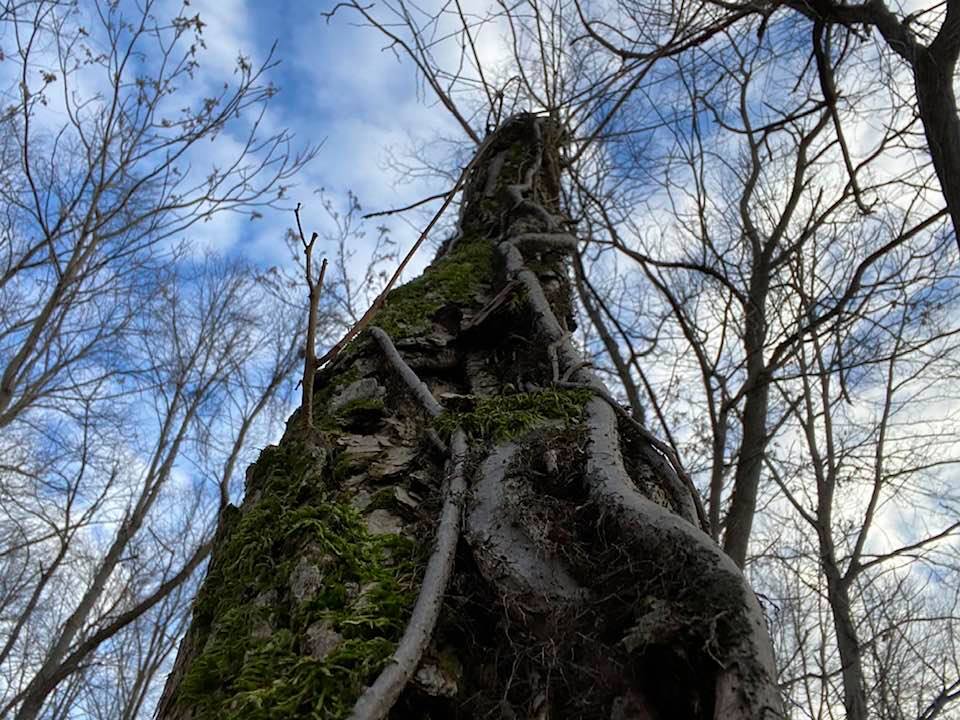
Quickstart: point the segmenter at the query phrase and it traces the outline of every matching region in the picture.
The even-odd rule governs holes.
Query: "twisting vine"
[[[433,550],[428,562],[419,594],[402,637],[388,664],[357,701],[350,716],[350,720],[378,720],[386,716],[407,684],[413,676],[429,643],[438,619],[446,590],[453,568],[456,547],[460,533],[462,507],[467,488],[464,473],[467,451],[466,436],[462,429],[456,428],[452,435],[443,492],[443,502]],[[379,327],[371,327],[370,332],[381,348],[385,357],[431,418],[435,418],[443,411],[426,386],[400,355],[388,334]]]

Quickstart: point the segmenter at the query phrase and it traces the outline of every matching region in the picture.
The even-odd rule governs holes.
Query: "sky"
[[[403,179],[388,164],[390,156],[405,157],[413,145],[424,142],[439,163],[449,159],[448,148],[431,143],[439,134],[462,140],[463,135],[442,109],[436,112],[433,97],[418,95],[412,63],[386,49],[384,39],[373,29],[356,25],[357,18],[342,11],[329,22],[322,14],[332,3],[286,5],[282,11],[273,3],[236,0],[193,0],[185,13],[198,13],[206,25],[202,31],[208,48],[201,58],[201,71],[212,82],[233,73],[238,52],[262,62],[273,45],[278,63],[268,77],[280,88],[268,111],[268,122],[291,129],[300,143],[323,144],[319,153],[298,179],[290,201],[303,203],[302,215],[306,232],[331,229],[316,192],[321,189],[336,206],[345,207],[347,191],[355,193],[366,213],[401,206],[448,189],[440,178]],[[202,244],[243,254],[258,263],[271,264],[286,261],[283,231],[293,223],[292,213],[272,212],[254,223],[243,217],[225,217],[203,226]],[[390,217],[375,221],[389,226],[402,252],[416,240],[416,213],[408,218]],[[430,260],[428,250],[407,271],[411,278]]]

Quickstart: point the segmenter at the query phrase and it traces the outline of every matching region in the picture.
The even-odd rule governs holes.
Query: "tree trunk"
[[[307,437],[295,416],[279,446],[268,448],[248,473],[245,503],[224,513],[211,566],[158,710],[161,720],[231,717],[556,718],[781,718],[770,639],[761,609],[738,568],[700,527],[684,478],[649,432],[622,412],[573,347],[568,257],[577,247],[559,207],[561,129],[549,119],[520,114],[485,140],[466,182],[459,231],[420,278],[393,291],[372,323],[382,329],[365,332],[317,377],[315,435]],[[460,479],[471,486],[463,506],[464,528],[454,557],[448,533],[457,527]],[[448,547],[453,567],[448,585],[443,547]],[[400,696],[380,693],[394,685]]]
[[[828,599],[833,617],[838,651],[840,656],[845,710],[847,720],[868,720],[868,710],[860,643],[858,638],[851,605],[848,581],[841,576],[836,566],[833,548],[825,549],[821,540],[821,562],[827,582]]]
[[[936,54],[932,48],[920,50],[914,60],[913,69],[919,114],[923,125],[929,151],[951,218],[956,242],[960,247],[960,120],[954,88],[957,60],[955,47],[957,40],[953,38],[953,47]]]
[[[740,568],[745,565],[756,507],[764,455],[768,439],[766,423],[769,403],[769,380],[765,368],[761,368],[753,376],[750,389],[746,393],[742,425],[742,438],[740,444],[740,453],[735,473],[734,491],[727,517],[727,527],[723,547]]]
[[[741,569],[746,561],[759,490],[764,455],[769,438],[767,430],[770,384],[770,372],[764,355],[767,339],[767,312],[766,305],[771,277],[769,254],[774,246],[770,244],[761,252],[756,248],[751,274],[744,330],[744,351],[746,360],[745,399],[741,426],[742,430],[730,508],[727,514],[724,549]]]

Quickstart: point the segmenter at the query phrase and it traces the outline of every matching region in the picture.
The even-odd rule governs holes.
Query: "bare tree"
[[[17,68],[0,121],[0,188],[4,209],[0,230],[0,618],[0,715],[73,717],[80,707],[94,715],[136,717],[153,704],[154,682],[174,647],[198,569],[206,562],[217,515],[235,494],[250,445],[269,435],[288,399],[303,321],[270,310],[275,299],[250,266],[204,256],[184,235],[197,239],[201,223],[232,211],[253,218],[283,203],[287,182],[315,153],[315,147],[294,153],[289,133],[264,133],[266,104],[276,91],[266,78],[274,64],[271,52],[260,64],[241,56],[234,81],[205,93],[198,74],[204,22],[182,13],[169,18],[153,1],[131,9],[112,3],[84,4],[39,1],[3,4],[3,65]],[[207,168],[196,147],[226,131],[241,136],[240,150]]]
[[[867,3],[850,5],[827,2],[814,8],[802,2],[786,4],[811,20],[811,44],[824,94],[835,107],[843,88],[837,83],[831,62],[832,49],[859,39],[860,27],[874,29],[886,45],[909,70],[914,84],[916,109],[923,126],[927,150],[933,163],[952,222],[957,242],[960,248],[960,157],[960,110],[957,105],[955,90],[958,56],[960,52],[960,4],[950,0],[906,13],[881,1],[874,0]],[[842,131],[838,123],[838,133],[842,138]]]
[[[653,233],[632,217],[609,212],[618,205],[590,188],[580,189],[601,214],[600,238],[643,265],[647,281],[664,298],[664,314],[676,324],[675,334],[655,323],[642,325],[640,332],[659,333],[660,343],[649,355],[670,366],[677,386],[687,391],[670,398],[662,415],[682,406],[692,424],[705,401],[709,421],[693,431],[687,444],[697,466],[696,446],[709,470],[711,530],[717,537],[725,529],[727,548],[741,563],[754,522],[773,523],[762,530],[761,553],[788,563],[793,551],[780,534],[789,517],[777,517],[770,506],[786,494],[793,507],[816,531],[813,542],[803,546],[819,560],[795,570],[802,578],[820,573],[829,619],[807,636],[794,659],[812,660],[819,639],[822,648],[833,648],[813,685],[823,693],[821,709],[809,715],[828,711],[835,692],[845,703],[845,717],[873,717],[857,628],[871,611],[858,598],[869,596],[871,581],[859,582],[859,561],[838,569],[861,551],[875,523],[869,510],[865,518],[845,514],[867,500],[843,492],[843,502],[833,499],[841,467],[851,481],[853,457],[835,458],[834,438],[823,448],[820,433],[810,430],[845,405],[875,391],[862,381],[867,368],[887,363],[921,369],[906,378],[922,387],[939,373],[951,372],[955,347],[944,343],[956,330],[946,323],[924,342],[916,341],[940,308],[953,306],[950,237],[937,231],[943,212],[925,213],[923,184],[909,165],[900,179],[870,171],[886,146],[896,148],[906,127],[890,126],[854,169],[854,178],[839,185],[822,164],[845,152],[838,137],[828,135],[837,110],[814,96],[809,108],[776,109],[777,117],[767,119],[745,101],[755,71],[762,67],[763,43],[740,43],[750,54],[733,50],[734,66],[724,66],[723,54],[714,50],[680,70],[693,115],[681,118],[662,167],[673,220],[666,232],[661,216]],[[898,432],[898,449],[885,442],[883,432],[847,422],[878,444],[873,453],[878,497],[894,491],[887,481],[889,465],[897,465],[896,476],[932,491],[940,486],[936,471],[956,462],[951,447],[955,430],[949,415],[920,410],[921,417]],[[809,456],[792,463],[789,474],[779,464],[789,455],[783,445],[795,430],[792,417],[802,411],[811,386],[829,390],[832,400],[807,409]],[[873,215],[887,215],[874,227],[859,218],[857,194],[884,197],[885,188],[914,186],[908,203],[904,194]],[[886,702],[893,706],[939,699],[941,711],[950,703],[950,674]],[[918,572],[927,542],[948,547],[956,529],[947,519],[906,551]],[[743,139],[745,161],[732,162],[737,147],[701,129],[708,122]],[[814,486],[824,492],[813,513],[807,496],[796,500],[783,484],[790,475],[795,493]],[[885,574],[903,553],[880,554],[863,568]],[[725,522],[723,496],[728,472],[735,469],[733,503]],[[838,550],[833,538],[860,532],[860,548]],[[904,455],[922,444],[933,454],[925,460],[903,466]],[[730,113],[722,103],[724,83],[740,85],[740,91],[728,94],[738,112]],[[629,300],[615,304],[627,319],[641,314]],[[915,309],[928,291],[937,300],[925,312]],[[702,393],[692,393],[685,379],[700,375]],[[630,345],[631,332],[616,316],[611,320]],[[794,363],[813,347],[820,361]],[[679,354],[673,336],[690,348],[687,361]],[[722,77],[709,78],[710,63],[723,67]],[[824,609],[811,601],[804,609],[814,617]],[[885,336],[912,339],[891,348]],[[948,393],[942,384],[929,396],[933,401]],[[755,509],[762,506],[769,518],[755,520]],[[891,398],[908,383],[887,388]],[[781,161],[791,169],[776,179]],[[927,343],[942,345],[933,358]],[[901,601],[899,593],[888,599],[891,608]],[[806,701],[813,697],[807,672]],[[897,292],[911,294],[888,302]],[[771,109],[776,95],[765,97]]]
[[[792,73],[797,79],[812,75],[826,104],[859,209],[868,215],[871,202],[859,191],[848,138],[856,129],[840,120],[843,105],[871,104],[869,97],[859,97],[856,88],[865,77],[900,86],[897,72],[889,70],[891,64],[880,60],[885,50],[891,52],[908,70],[915,94],[908,98],[922,124],[925,143],[913,147],[929,154],[960,246],[960,193],[955,180],[960,161],[960,119],[954,90],[959,44],[960,8],[954,2],[936,3],[908,12],[880,1],[849,4],[827,2],[813,5],[803,2],[740,3],[710,0],[664,4],[630,0],[620,3],[618,23],[593,18],[588,9],[574,2],[588,37],[627,63],[640,64],[679,54],[695,45],[717,51],[716,36],[742,23],[756,22],[759,40],[772,35],[792,50],[797,37],[809,37],[802,47],[808,61]],[[855,55],[859,62],[847,63],[847,72],[840,71],[836,56]],[[794,19],[779,11],[787,7],[806,20],[800,28]],[[875,30],[883,44],[865,42]]]
[[[119,429],[93,417],[82,429],[102,444],[101,468],[82,454],[72,484],[61,490],[65,501],[100,487],[101,501],[74,521],[68,504],[48,520],[59,547],[55,558],[38,578],[28,574],[34,586],[28,602],[17,607],[15,630],[46,627],[38,638],[11,634],[6,651],[19,679],[8,684],[12,691],[5,699],[4,713],[16,710],[17,717],[34,717],[61,683],[84,668],[91,653],[180,589],[209,555],[210,507],[202,498],[213,496],[225,504],[231,481],[259,416],[286,384],[297,362],[298,327],[284,327],[277,348],[267,349],[254,314],[253,277],[239,268],[215,264],[200,268],[193,279],[171,275],[153,313],[142,310],[138,324],[143,360],[149,364],[142,384],[117,422],[136,422],[144,432],[126,435],[126,442],[106,440]],[[190,455],[186,446],[197,442],[216,460],[215,486],[177,493],[174,478],[177,465]],[[102,549],[80,530],[90,521],[116,527]],[[214,434],[223,436],[224,403],[234,406],[227,416],[236,422],[227,433],[228,446],[216,449]],[[21,536],[43,542],[23,521],[29,506],[18,511],[15,528]],[[48,584],[74,582],[82,589],[56,596]],[[257,354],[263,355],[265,374],[243,368]],[[11,568],[30,561],[22,552],[9,557]],[[34,478],[34,492],[42,491],[46,477]],[[177,520],[165,523],[162,517],[176,507]],[[46,617],[34,616],[41,609]]]
[[[957,429],[951,415],[934,410],[956,373],[956,328],[951,326],[948,309],[956,302],[956,276],[945,261],[953,247],[950,236],[942,235],[916,249],[913,258],[897,257],[867,289],[855,316],[829,333],[814,333],[796,358],[793,374],[777,383],[777,391],[785,396],[797,393],[786,428],[801,433],[804,442],[767,459],[783,497],[807,532],[823,581],[832,627],[820,641],[838,652],[822,672],[840,677],[847,718],[909,716],[909,704],[942,704],[938,712],[948,709],[951,680],[948,676],[912,687],[910,692],[878,694],[868,691],[872,678],[891,687],[907,680],[896,677],[904,671],[870,651],[888,631],[871,616],[896,614],[909,602],[914,614],[895,631],[910,636],[910,624],[937,626],[944,637],[956,636],[956,614],[930,612],[951,582],[948,574],[928,592],[918,587],[910,578],[930,567],[943,567],[955,548],[960,527],[949,509],[956,499],[945,487],[932,498],[929,493],[943,484],[941,471],[956,462]],[[818,285],[817,269],[795,266],[797,311],[809,316],[810,289]],[[883,531],[896,504],[907,511],[912,527],[909,533]],[[803,560],[790,560],[775,551],[771,554],[802,574]],[[933,667],[942,662],[932,648],[926,659]],[[877,585],[887,588],[889,597],[878,596]]]
[[[316,348],[320,298],[327,267],[327,259],[323,258],[318,277],[314,275],[313,266],[313,251],[319,233],[313,232],[309,241],[305,238],[300,218],[300,203],[295,210],[298,234],[304,254],[303,265],[305,279],[308,291],[308,312],[305,341],[304,366],[302,381],[302,411],[304,426],[309,431],[313,431],[313,394],[314,378],[318,369],[317,364]]]
[[[93,8],[95,27],[84,28],[81,8],[72,4],[32,2],[8,5],[4,19],[16,44],[4,54],[20,66],[14,92],[19,102],[8,107],[0,119],[6,160],[0,189],[5,207],[0,302],[4,308],[0,337],[0,428],[48,397],[74,397],[113,372],[109,349],[122,340],[136,314],[136,303],[121,303],[153,263],[163,263],[168,243],[199,222],[226,211],[260,214],[259,208],[274,206],[284,193],[284,184],[316,151],[293,154],[288,133],[260,136],[266,103],[276,90],[265,80],[273,63],[272,54],[258,66],[240,57],[237,82],[180,110],[171,98],[196,72],[203,24],[199,17],[177,16],[164,23],[155,16],[154,3],[148,2],[131,18],[115,4],[103,3]],[[197,143],[241,122],[248,119],[247,137],[235,158],[205,174],[190,169]],[[102,93],[93,97],[83,94],[79,82],[103,85]]]
[[[97,4],[85,28],[76,5],[50,2],[6,3],[0,11],[20,72],[0,124],[0,429],[0,612],[3,714],[128,717],[146,712],[186,616],[194,576],[215,543],[219,549],[161,711],[217,713],[225,707],[367,715],[369,709],[463,714],[467,697],[490,715],[748,716],[740,682],[777,706],[761,611],[740,574],[705,537],[678,453],[705,489],[709,531],[773,598],[782,683],[798,715],[931,719],[948,713],[957,699],[956,624],[955,502],[938,475],[952,460],[951,417],[910,411],[943,400],[955,375],[946,212],[957,222],[956,3],[908,16],[869,4],[617,3],[590,7],[558,1],[499,4],[481,16],[455,1],[434,12],[406,2],[347,6],[385,34],[454,119],[474,157],[461,175],[432,160],[423,171],[469,187],[445,254],[423,278],[394,292],[375,316],[361,310],[388,282],[375,271],[353,283],[348,255],[358,203],[333,216],[340,239],[320,334],[366,321],[382,327],[353,343],[305,396],[324,407],[308,451],[294,429],[251,470],[243,511],[229,507],[250,438],[281,403],[302,337],[298,323],[265,324],[244,298],[301,306],[280,276],[205,264],[172,250],[180,234],[224,209],[256,215],[282,198],[286,180],[311,154],[289,155],[288,135],[258,136],[270,64],[240,59],[238,84],[177,114],[169,100],[197,68],[202,21],[184,14],[163,25],[145,4],[131,24],[116,3]],[[863,69],[885,54],[858,39],[860,23],[873,27],[911,72],[916,98],[891,96],[882,129],[866,149],[853,140],[884,77]],[[621,411],[573,352],[573,283],[596,335],[633,415]],[[874,547],[883,505],[936,496],[942,521],[892,547]],[[203,178],[188,170],[198,140],[221,133],[238,115],[255,118],[240,155]],[[564,134],[548,142],[503,140],[505,119],[523,107],[543,111],[533,126]],[[452,566],[466,470],[477,479],[465,534],[470,549]],[[880,166],[899,148],[928,150],[947,205],[912,154],[890,175]],[[498,68],[485,63],[479,34],[503,30],[513,56]],[[505,239],[506,283],[477,249],[482,238]],[[580,222],[572,282],[564,260],[576,243],[562,210]],[[98,76],[100,96],[78,96],[79,79]],[[457,44],[458,66],[442,65],[444,38]],[[875,393],[883,398],[878,415],[862,418]],[[636,421],[658,422],[665,444]],[[927,141],[914,141],[915,106]],[[946,653],[923,634],[935,626]],[[434,526],[440,551],[426,558]],[[667,548],[644,525],[666,531]]]

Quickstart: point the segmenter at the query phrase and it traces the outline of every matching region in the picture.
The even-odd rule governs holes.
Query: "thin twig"
[[[402,207],[369,213],[362,216],[363,219],[385,216],[402,213],[441,198],[445,198],[453,193],[455,189],[443,193],[439,193],[417,201],[409,205]]]

